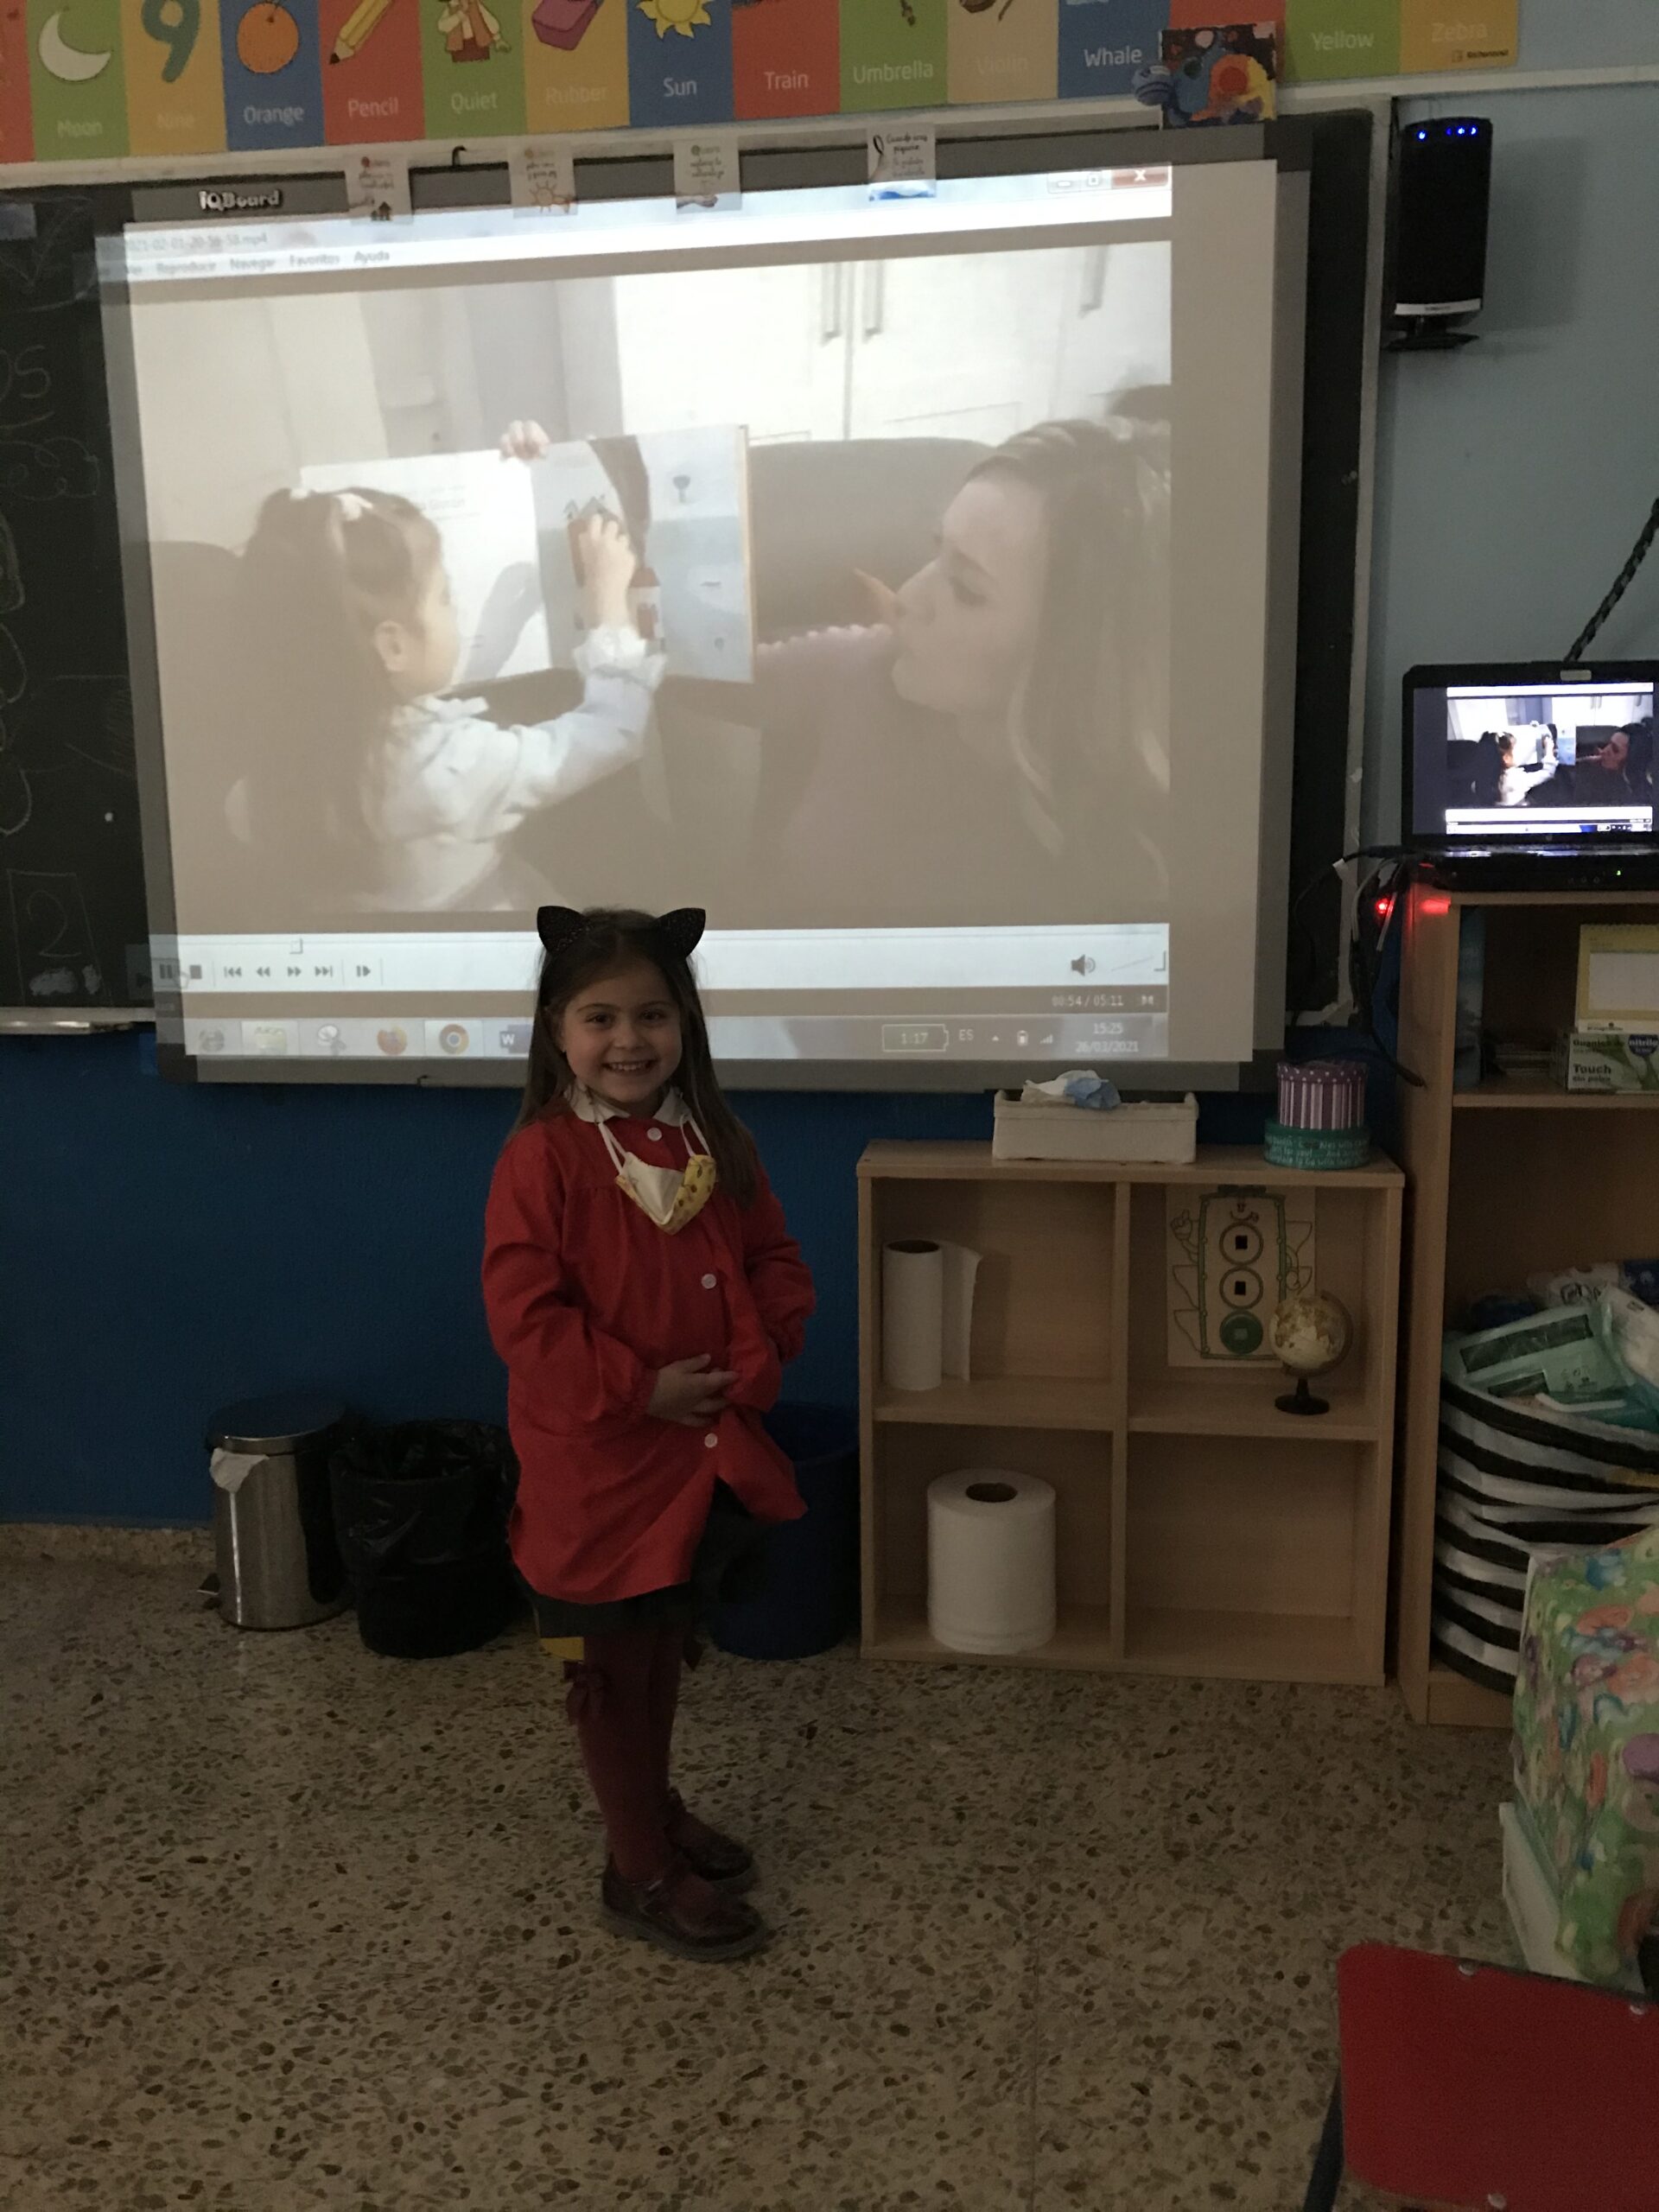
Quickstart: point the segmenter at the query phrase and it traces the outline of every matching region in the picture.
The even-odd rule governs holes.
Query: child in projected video
[[[1535,788],[1556,774],[1558,764],[1554,731],[1546,731],[1535,745],[1535,759],[1523,762],[1515,734],[1505,730],[1497,736],[1498,756],[1501,766],[1497,804],[1506,807],[1523,805]]]
[[[639,759],[662,664],[637,629],[628,601],[636,558],[626,531],[611,517],[590,516],[579,534],[584,639],[575,658],[584,687],[580,705],[543,723],[508,728],[485,718],[479,701],[442,696],[455,677],[460,644],[438,528],[416,505],[394,494],[365,490],[274,494],[265,502],[243,558],[243,578],[270,664],[250,672],[252,711],[268,722],[246,782],[232,801],[254,854],[281,855],[287,893],[318,910],[505,912],[535,906],[550,887],[504,845],[527,815],[563,800]]]

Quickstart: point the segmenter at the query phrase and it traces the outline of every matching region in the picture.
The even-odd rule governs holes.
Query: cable
[[[1566,658],[1568,664],[1576,662],[1599,632],[1627,590],[1659,534],[1659,500],[1656,500],[1630,555],[1615,582],[1592,616],[1569,648]]]
[[[1314,893],[1323,887],[1328,876],[1339,876],[1342,869],[1354,861],[1405,858],[1405,848],[1395,845],[1357,848],[1340,855],[1337,860],[1324,865],[1303,886],[1290,905],[1287,922],[1293,943],[1300,944],[1312,976],[1317,977],[1320,949],[1312,923],[1304,918],[1303,910]],[[1300,1009],[1293,1005],[1287,1009],[1287,1021],[1293,1023]],[[1300,988],[1288,993],[1293,999],[1301,995]]]
[[[1382,951],[1414,865],[1413,855],[1399,844],[1357,848],[1325,867],[1306,884],[1291,905],[1292,925],[1298,923],[1303,906],[1329,874],[1338,874],[1343,868],[1356,861],[1373,861],[1384,864],[1369,871],[1356,883],[1352,934],[1348,945],[1349,980],[1354,1000],[1354,1030],[1400,1080],[1417,1088],[1425,1088],[1423,1078],[1395,1058],[1377,1034],[1374,1012],[1375,993],[1380,976]],[[1379,895],[1371,888],[1387,875],[1389,911],[1378,932],[1375,948],[1368,952],[1361,914],[1364,899]]]
[[[1358,847],[1344,853],[1330,863],[1323,864],[1315,875],[1309,880],[1294,902],[1290,912],[1294,913],[1329,874],[1336,874],[1351,863],[1360,860],[1402,861],[1409,856],[1407,848],[1398,844]]]
[[[1424,1078],[1399,1060],[1377,1035],[1375,1016],[1376,990],[1381,976],[1382,949],[1412,870],[1412,863],[1408,856],[1394,857],[1392,868],[1387,872],[1389,911],[1377,934],[1376,944],[1368,952],[1365,932],[1359,921],[1360,899],[1375,894],[1370,887],[1384,880],[1385,869],[1374,870],[1357,889],[1356,925],[1350,950],[1350,973],[1355,998],[1356,1027],[1398,1079],[1417,1089],[1426,1088]]]

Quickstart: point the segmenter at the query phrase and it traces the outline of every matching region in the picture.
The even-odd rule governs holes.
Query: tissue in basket
[[[999,1092],[995,1096],[993,1156],[1000,1160],[1046,1160],[1082,1162],[1190,1164],[1196,1159],[1198,1103],[1191,1092],[1180,1102],[1124,1104],[1103,1113],[1081,1108],[1022,1104],[1016,1093]]]

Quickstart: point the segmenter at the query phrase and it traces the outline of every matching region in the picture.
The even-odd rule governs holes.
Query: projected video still
[[[1173,310],[1178,239],[1168,170],[1103,173],[1078,193],[1022,176],[889,208],[844,190],[779,194],[731,217],[614,205],[529,225],[502,210],[418,218],[374,236],[340,221],[125,233],[121,269],[143,488],[136,543],[153,608],[173,909],[168,963],[184,995],[188,1048],[206,1058],[516,1056],[539,903],[706,906],[712,921],[702,963],[718,1048],[741,1059],[1168,1056],[1171,966],[1185,927],[1223,967],[1255,938],[1256,842],[1236,826],[1259,782],[1260,712],[1243,714],[1234,763],[1183,785],[1171,721]],[[1190,986],[1198,1046],[1215,974]]]

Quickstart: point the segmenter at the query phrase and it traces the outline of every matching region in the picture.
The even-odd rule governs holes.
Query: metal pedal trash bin
[[[214,1547],[219,1610],[226,1621],[240,1628],[273,1630],[306,1626],[334,1617],[351,1604],[351,1593],[334,1533],[328,1462],[349,1422],[346,1407],[319,1396],[298,1395],[245,1402],[225,1408],[210,1423],[207,1441],[213,1456]]]

